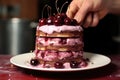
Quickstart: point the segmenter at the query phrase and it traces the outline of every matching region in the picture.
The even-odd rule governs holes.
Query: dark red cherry
[[[50,19],[47,19],[47,23],[48,25],[52,25],[53,23],[54,22]]]
[[[64,19],[64,24],[67,25],[71,25],[71,19],[67,17],[67,18]]]
[[[39,20],[39,26],[46,25],[46,20],[47,19],[43,18]]]
[[[79,67],[79,63],[76,61],[71,61],[70,63],[70,67],[73,68],[78,68]]]
[[[47,37],[45,37],[45,42],[47,42],[49,38]]]
[[[54,18],[58,19],[62,19],[62,15],[60,14],[58,14],[54,16],[56,17]]]
[[[55,62],[54,65],[55,68],[64,68],[63,63],[61,62]]]
[[[61,15],[63,19],[67,18],[67,15],[65,13],[61,13]]]
[[[67,18],[67,15],[64,13],[60,13],[55,16],[57,19],[65,20],[63,19]]]
[[[59,26],[63,25],[62,24],[62,23],[61,19],[59,19],[55,18],[54,21],[54,25]]]
[[[48,25],[52,25],[54,20],[54,18],[55,17],[51,16],[46,20],[46,22]]]
[[[78,25],[78,23],[75,19],[71,19],[71,25],[75,25],[73,26]]]
[[[39,61],[37,58],[33,58],[35,59],[31,59],[30,62],[31,65],[36,66],[41,63]]]

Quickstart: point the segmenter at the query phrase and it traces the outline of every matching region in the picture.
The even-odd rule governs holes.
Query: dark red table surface
[[[12,56],[10,55],[0,55],[0,80],[120,80],[120,54],[114,54],[110,55],[106,55],[111,58],[112,62],[108,65],[100,68],[88,70],[73,72],[49,72],[30,70],[21,68],[14,66],[9,62],[11,61],[9,61]]]

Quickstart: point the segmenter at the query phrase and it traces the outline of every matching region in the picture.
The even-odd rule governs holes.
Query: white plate
[[[109,64],[111,61],[111,59],[109,57],[99,54],[94,53],[84,52],[84,56],[85,58],[89,58],[90,62],[89,62],[87,67],[82,68],[78,68],[66,69],[62,69],[48,68],[41,68],[33,67],[29,65],[28,65],[31,58],[33,58],[35,56],[34,53],[26,53],[18,55],[15,56],[10,59],[10,62],[15,65],[19,67],[24,68],[35,70],[46,71],[55,71],[53,72],[57,71],[55,72],[60,71],[76,71],[87,70],[97,68],[102,67]]]

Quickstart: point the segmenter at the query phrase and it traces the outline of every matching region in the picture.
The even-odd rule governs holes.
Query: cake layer
[[[63,51],[79,51],[83,50],[83,46],[84,45],[80,44],[81,45],[77,44],[73,46],[68,46],[64,45],[58,46],[54,46],[48,45],[50,46],[44,46],[40,44],[36,44],[36,49],[41,50],[50,50]]]
[[[39,30],[36,31],[36,36],[45,37],[81,37],[83,35],[82,32],[75,31],[69,32],[71,31],[58,32],[54,32],[51,34],[45,33]]]
[[[76,31],[79,32],[83,31],[83,28],[81,26],[77,26],[65,25],[60,26],[50,25],[45,25],[41,26],[37,26],[37,31],[41,31],[48,34],[53,34],[55,32],[59,32],[57,33],[69,31],[72,32]]]
[[[54,46],[70,46],[79,45],[83,45],[83,43],[82,38],[55,38],[41,37],[36,37],[36,44],[39,44],[43,46],[51,46],[49,45]]]
[[[36,56],[37,58],[42,60],[45,61],[54,61],[52,62],[57,61],[66,61],[64,62],[71,60],[75,58],[79,58],[79,59],[83,57],[83,51],[77,51],[79,52],[75,51],[77,52],[73,51],[64,51],[66,52],[62,51],[62,52],[50,50],[49,51],[35,50]]]

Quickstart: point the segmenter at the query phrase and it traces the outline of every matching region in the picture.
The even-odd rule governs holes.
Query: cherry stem
[[[46,4],[43,8],[42,13],[42,18],[45,17],[43,16],[45,8],[49,5]]]
[[[55,6],[58,13],[60,13],[59,10],[57,3],[58,3],[58,0],[55,1]]]
[[[49,6],[47,6],[48,16],[51,16],[51,7]]]
[[[60,10],[60,14],[62,12],[63,8],[68,2],[67,0],[62,6]]]

